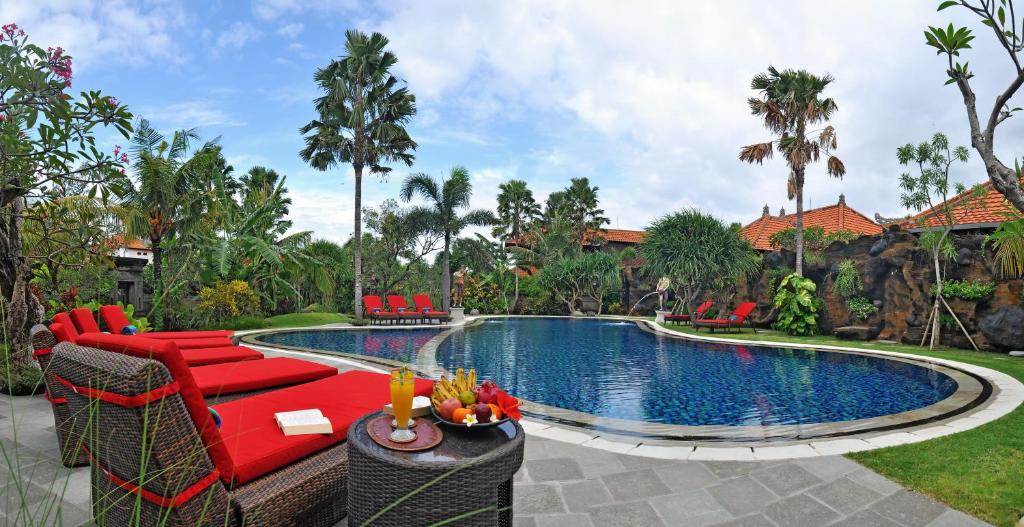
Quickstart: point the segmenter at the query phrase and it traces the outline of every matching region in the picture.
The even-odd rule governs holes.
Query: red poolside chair
[[[735,329],[739,331],[745,322],[748,323],[750,328],[756,333],[756,329],[749,317],[752,311],[756,308],[756,304],[752,302],[745,302],[739,304],[732,314],[728,318],[720,319],[696,319],[691,322],[695,328],[705,327],[711,329],[712,333],[715,329]]]
[[[366,295],[362,297],[364,309],[364,314],[370,319],[371,323],[375,322],[391,322],[399,320],[399,314],[390,310],[385,310],[381,297],[377,295]]]
[[[670,323],[683,324],[687,322],[691,322],[691,313],[681,313],[679,314],[669,314],[665,315],[665,322]],[[699,305],[695,311],[693,319],[701,319],[709,309],[714,305],[713,301],[708,300]]]
[[[450,320],[450,316],[447,312],[434,310],[430,297],[425,294],[417,294],[413,296],[413,301],[417,312],[427,320],[437,320],[439,323]]]
[[[233,333],[226,331],[197,331],[195,332],[146,332],[145,337],[150,339],[163,340],[174,340],[178,345],[179,349],[229,347],[235,345],[231,338]],[[100,315],[111,334],[121,335],[124,327],[130,324],[121,307],[115,306],[100,306],[99,311]],[[99,332],[99,326],[92,317],[90,311],[86,308],[77,308],[84,311],[89,315],[80,317],[81,321],[87,324],[91,321],[91,327],[79,327],[80,331],[84,333]]]
[[[135,338],[145,338],[149,340],[169,340],[176,343],[189,366],[197,366],[230,362],[263,359],[262,353],[247,347],[233,345],[229,339],[223,338],[209,338],[177,340],[163,339],[148,339],[149,332],[132,336]],[[53,316],[53,322],[61,324],[59,328],[51,328],[59,342],[69,341],[74,342],[80,335],[96,333],[100,334],[99,327],[91,317],[91,312],[86,308],[78,308],[70,313],[59,313]],[[84,322],[76,325],[75,320]]]
[[[398,295],[387,295],[387,302],[390,309],[398,315],[400,321],[404,321],[417,322],[423,320],[424,316],[409,307],[404,296]]]

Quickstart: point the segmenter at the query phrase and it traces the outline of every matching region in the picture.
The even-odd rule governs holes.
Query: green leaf
[[[956,0],[949,0],[942,2],[938,7],[937,11],[941,11],[945,9],[959,4],[960,3]]]
[[[999,7],[997,11],[997,16],[999,20],[1001,26],[1005,26],[1005,11],[1003,7]]]

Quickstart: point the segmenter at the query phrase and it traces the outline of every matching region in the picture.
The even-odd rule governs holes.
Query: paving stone
[[[652,469],[645,469],[608,475],[600,477],[615,500],[620,501],[626,501],[670,494],[671,490],[667,487]]]
[[[988,524],[963,513],[955,510],[950,509],[941,514],[938,518],[929,523],[927,527],[986,527]]]
[[[838,513],[814,499],[806,495],[796,495],[771,504],[765,510],[765,515],[780,525],[791,527],[819,527],[837,519],[841,516]]]
[[[944,506],[922,495],[905,490],[902,490],[870,506],[872,510],[887,518],[896,520],[910,527],[923,527],[940,516],[946,510]]]
[[[755,462],[736,462],[714,461],[704,461],[701,463],[719,478],[728,478],[741,476],[766,467],[764,464]]]
[[[843,475],[860,470],[864,470],[862,466],[841,456],[828,456],[826,457],[797,459],[792,462],[825,481],[833,480]]]
[[[569,514],[547,515],[538,515],[533,517],[537,527],[594,527],[589,515],[581,513],[571,513]]]
[[[537,482],[574,480],[583,478],[582,472],[575,459],[569,458],[552,458],[550,459],[528,461],[524,463],[527,468],[531,481]]]
[[[757,514],[740,518],[722,523],[716,524],[712,527],[776,527],[774,523],[773,523],[763,515]]]
[[[585,478],[592,479],[608,474],[622,472],[627,470],[617,455],[601,451],[580,461],[580,466]]]
[[[655,471],[665,484],[674,492],[687,492],[706,487],[719,482],[718,478],[701,463],[689,462],[655,468]]]
[[[525,464],[514,474],[513,481],[516,483],[527,482],[528,478],[526,473]]]
[[[682,494],[663,496],[650,499],[650,503],[665,521],[668,525],[704,526],[728,520],[733,517],[705,490],[696,491]]]
[[[899,524],[883,517],[871,510],[862,510],[838,522],[831,525],[830,527],[901,527]]]
[[[845,476],[834,481],[811,489],[807,493],[843,514],[850,514],[882,498],[882,494],[854,482]]]
[[[708,491],[725,509],[735,516],[741,516],[761,510],[766,504],[777,499],[773,493],[748,475],[728,480],[718,485],[710,487]]]
[[[781,465],[775,466],[750,474],[757,480],[781,497],[786,497],[797,491],[819,484],[822,480],[796,464],[788,463]]]
[[[516,514],[513,518],[513,527],[536,527],[536,522],[533,516],[523,516]]]
[[[887,496],[903,490],[903,487],[892,481],[872,471],[864,468],[850,473],[846,476],[853,481],[863,486]]]
[[[591,519],[595,527],[634,527],[638,526],[651,527],[657,527],[665,525],[650,504],[644,501],[605,505],[593,508],[590,513]]]
[[[601,480],[595,479],[563,484],[561,488],[563,500],[569,511],[578,512],[582,512],[596,505],[601,505],[612,501],[612,496]]]
[[[555,485],[547,484],[515,484],[513,503],[515,513],[522,514],[555,513],[567,512]]]
[[[634,469],[654,467],[660,467],[682,462],[669,461],[664,459],[624,454],[617,456],[623,466],[627,469]]]

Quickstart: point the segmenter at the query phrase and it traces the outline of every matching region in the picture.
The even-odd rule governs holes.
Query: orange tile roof
[[[607,242],[612,242],[634,244],[640,244],[645,238],[647,232],[643,231],[622,229],[603,229],[598,232]],[[584,238],[589,240],[593,233],[589,231]]]
[[[845,198],[842,194],[837,204],[804,211],[804,227],[821,227],[826,235],[845,230],[864,235],[874,235],[882,233],[882,227],[867,217],[846,205]],[[768,212],[766,207],[761,217],[742,228],[739,234],[745,239],[757,250],[771,250],[775,249],[769,241],[772,235],[795,226],[796,214],[790,214],[783,216],[771,216]]]
[[[129,249],[150,251],[152,249],[141,240],[137,238],[133,238],[125,243],[125,237],[121,235],[116,235],[111,238],[111,244],[115,247],[124,247]]]
[[[991,180],[981,185],[987,193],[977,200],[969,199],[972,189],[951,198],[946,202],[950,205],[954,224],[960,226],[995,224],[1001,223],[1011,220],[1015,216],[1016,210],[1000,192],[993,188]],[[941,204],[909,218],[901,224],[905,229],[920,228],[941,227],[943,223],[939,216],[942,212]]]

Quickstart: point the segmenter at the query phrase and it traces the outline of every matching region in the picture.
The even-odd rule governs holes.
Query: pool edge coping
[[[649,320],[618,316],[586,317],[552,316],[518,317],[519,318],[564,318],[631,321],[643,329],[673,337],[724,344],[797,348],[893,357],[942,366],[962,371],[985,380],[992,387],[992,394],[972,408],[948,418],[919,425],[909,425],[894,431],[864,432],[838,438],[813,438],[797,440],[745,441],[739,443],[717,442],[703,444],[699,441],[637,439],[618,436],[613,433],[597,433],[587,428],[525,417],[520,421],[527,434],[616,453],[663,459],[725,461],[759,461],[804,458],[844,454],[924,441],[969,430],[996,420],[1012,412],[1024,402],[1024,384],[1009,375],[991,369],[951,360],[890,351],[839,346],[761,341],[693,335],[671,330]],[[339,362],[380,371],[376,366],[391,366],[386,362],[367,360],[365,356],[339,352],[319,353],[308,349],[248,342],[271,350],[330,357]],[[448,326],[423,347],[433,347],[454,330],[473,326],[487,318],[510,318],[505,315],[483,315],[475,317],[468,317],[464,325]],[[316,327],[258,331],[243,336],[243,342],[262,333],[304,329],[365,329],[365,327]],[[405,326],[409,328],[431,326]]]

